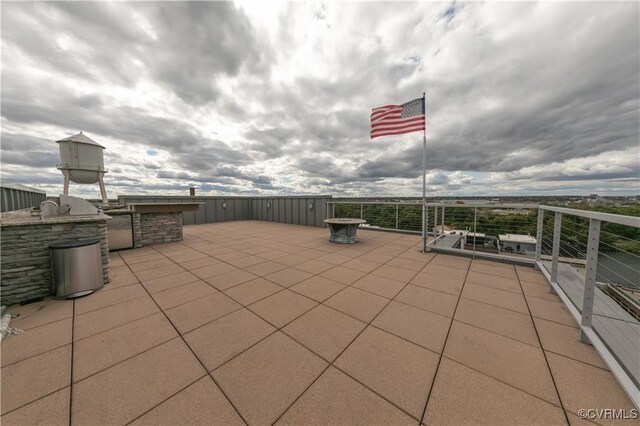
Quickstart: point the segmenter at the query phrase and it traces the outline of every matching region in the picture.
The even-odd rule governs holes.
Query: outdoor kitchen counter
[[[127,205],[129,208],[131,210],[138,213],[168,213],[189,211],[193,211],[197,210],[200,205],[205,203],[197,203],[131,203]]]
[[[88,222],[103,221],[109,219],[109,216],[105,214],[66,216],[52,216],[48,217],[32,216],[30,213],[30,209],[22,210],[7,212],[0,214],[0,227],[11,226],[42,225],[68,223]]]
[[[194,202],[188,203],[128,203],[125,210],[112,211],[114,215],[130,213],[132,218],[133,246],[137,248],[142,246],[175,242],[183,240],[183,212],[197,210],[202,203]]]
[[[0,217],[0,226],[2,230],[0,266],[0,277],[2,296],[2,304],[8,305],[51,295],[53,293],[50,245],[56,243],[83,241],[93,239],[100,239],[100,244],[103,278],[105,284],[110,282],[109,269],[109,252],[107,236],[107,220],[111,217],[102,213],[87,215],[66,215],[46,217],[32,216],[31,209],[26,209],[4,213]]]

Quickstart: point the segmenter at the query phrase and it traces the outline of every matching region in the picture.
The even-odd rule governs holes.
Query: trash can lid
[[[100,239],[87,239],[89,240],[71,241],[67,241],[50,244],[49,247],[51,249],[63,249],[80,247],[92,245],[102,242]]]

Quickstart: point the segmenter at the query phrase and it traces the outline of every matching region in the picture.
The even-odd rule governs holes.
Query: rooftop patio
[[[578,342],[577,324],[557,296],[551,295],[543,275],[529,268],[453,256],[420,253],[421,237],[361,230],[358,245],[329,244],[326,229],[253,221],[186,226],[184,242],[111,253],[111,282],[96,294],[71,301],[47,301],[10,308],[10,312],[21,315],[10,323],[25,332],[2,341],[2,424],[276,424],[545,424],[588,423],[577,416],[580,409],[633,409],[632,404],[593,348]]]

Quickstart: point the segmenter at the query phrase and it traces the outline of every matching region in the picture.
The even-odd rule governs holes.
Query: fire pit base
[[[346,244],[352,244],[357,242],[357,230],[360,224],[366,223],[366,221],[362,219],[334,218],[326,219],[324,221],[329,226],[330,232],[330,236],[329,241],[333,243]]]

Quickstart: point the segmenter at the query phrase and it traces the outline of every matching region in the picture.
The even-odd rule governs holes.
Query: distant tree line
[[[495,207],[479,209],[450,206],[446,206],[444,224],[453,229],[487,234],[496,237],[501,234],[521,234],[535,236],[537,231],[537,212],[530,210],[506,210]],[[335,217],[364,218],[369,225],[384,228],[422,232],[422,206],[418,204],[366,204],[352,203],[335,205]],[[609,251],[622,250],[634,253],[640,253],[640,228],[636,228],[607,222],[601,224],[600,251]],[[563,214],[562,238],[562,250],[565,254],[579,257],[587,249],[589,219]],[[640,217],[640,206],[614,206],[585,204],[572,205],[572,208]],[[544,253],[550,253],[552,241],[554,216],[553,212],[547,212],[544,217],[544,227],[542,247]],[[428,228],[431,232],[435,224],[433,206],[429,210],[429,223]],[[442,211],[439,207],[437,220],[438,226],[442,225]],[[474,214],[476,221],[474,230]]]

